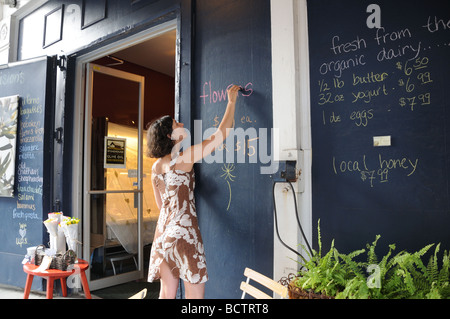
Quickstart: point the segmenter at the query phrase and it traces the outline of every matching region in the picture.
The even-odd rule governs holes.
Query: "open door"
[[[86,83],[86,103],[84,153],[83,244],[83,255],[90,257],[90,266],[88,275],[89,287],[93,290],[142,278],[144,274],[143,249],[147,237],[152,238],[144,229],[148,228],[143,212],[143,148],[144,77],[95,64],[87,64]]]

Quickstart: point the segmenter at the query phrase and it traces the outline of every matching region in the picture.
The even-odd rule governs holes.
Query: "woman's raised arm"
[[[233,127],[235,110],[236,103],[240,86],[234,85],[227,90],[228,102],[224,115],[216,131],[211,136],[200,143],[192,146],[185,150],[177,162],[180,168],[186,171],[191,171],[193,164],[201,160],[205,157],[209,155],[222,144],[228,136],[232,127]]]

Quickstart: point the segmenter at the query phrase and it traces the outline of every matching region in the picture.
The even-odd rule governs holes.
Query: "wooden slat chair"
[[[273,299],[273,298],[260,290],[249,284],[250,280],[251,279],[268,288],[283,298],[287,298],[288,294],[288,289],[282,285],[271,279],[249,268],[246,268],[243,275],[247,277],[247,282],[241,282],[240,288],[243,292],[242,299],[244,299],[246,293],[252,296],[257,299]]]
[[[142,290],[136,294],[128,298],[129,299],[143,299],[145,298],[147,293],[147,289],[146,288]]]

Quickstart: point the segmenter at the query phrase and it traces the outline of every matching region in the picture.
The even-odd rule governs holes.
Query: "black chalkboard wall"
[[[450,249],[450,208],[449,204],[450,158],[450,89],[450,2],[438,0],[426,1],[407,1],[315,0],[308,3],[313,164],[313,229],[317,228],[319,218],[324,244],[328,246],[333,238],[338,249],[345,251],[362,248],[378,234],[382,236],[378,245],[380,254],[391,243],[397,244],[397,249],[417,250],[430,243],[441,243],[446,249]],[[370,3],[376,3],[380,7],[381,28],[368,28],[366,19],[372,14],[366,12]],[[391,137],[390,146],[374,146],[374,137]],[[314,243],[318,237],[314,232]]]
[[[43,244],[46,234],[44,230],[43,219],[46,219],[49,207],[48,200],[49,189],[48,180],[48,168],[44,168],[44,162],[48,162],[48,144],[45,140],[50,134],[43,134],[47,127],[45,122],[51,111],[47,100],[48,90],[52,82],[49,78],[53,72],[48,69],[53,67],[52,58],[43,58],[10,66],[0,69],[0,97],[19,95],[20,99],[17,132],[15,180],[14,197],[10,198],[0,197],[1,214],[0,235],[0,282],[13,286],[24,287],[26,279],[21,263],[26,253],[26,248]],[[33,284],[33,289],[39,289],[40,281],[38,280]]]
[[[202,0],[196,3],[194,92],[193,120],[201,120],[200,135],[218,125],[224,113],[227,101],[226,89],[232,83],[247,87],[247,92],[238,96],[235,119],[235,128],[250,132],[253,128],[258,134],[246,136],[242,134],[228,142],[221,156],[214,155],[206,159],[200,164],[196,164],[196,201],[201,232],[204,241],[208,270],[210,277],[206,287],[206,297],[221,298],[240,298],[242,292],[239,287],[245,267],[250,267],[271,277],[273,270],[273,204],[271,198],[272,181],[269,175],[260,174],[260,169],[269,165],[264,163],[260,155],[261,150],[270,157],[270,129],[272,125],[270,36],[270,2],[264,0],[223,2],[223,6],[219,6],[216,1]],[[234,155],[235,160],[220,164],[220,158],[224,161],[228,155]],[[269,128],[266,135],[262,129]],[[197,129],[193,126],[193,135]]]

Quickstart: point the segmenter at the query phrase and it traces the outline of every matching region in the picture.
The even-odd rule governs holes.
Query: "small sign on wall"
[[[105,137],[104,168],[126,168],[126,138],[109,137]]]

